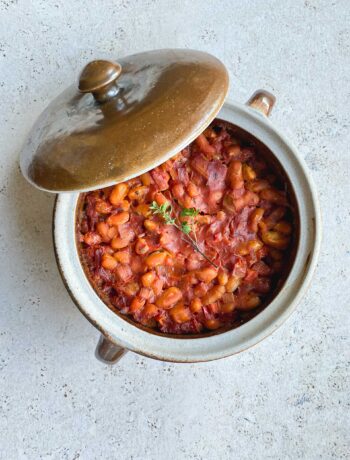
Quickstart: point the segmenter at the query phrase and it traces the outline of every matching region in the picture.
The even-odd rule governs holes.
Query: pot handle
[[[269,116],[276,101],[276,97],[268,91],[260,89],[256,91],[249,99],[245,104],[258,111],[264,115]]]
[[[99,341],[96,348],[95,355],[98,360],[106,364],[114,364],[120,360],[127,352],[127,350],[119,346],[114,344],[101,334]]]

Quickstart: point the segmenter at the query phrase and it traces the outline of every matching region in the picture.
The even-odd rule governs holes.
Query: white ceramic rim
[[[264,115],[240,103],[226,101],[217,117],[232,123],[250,133],[268,147],[279,160],[292,183],[299,208],[300,224],[300,236],[298,248],[294,263],[286,281],[278,294],[264,310],[248,322],[237,328],[220,334],[198,338],[171,338],[147,332],[133,325],[111,311],[95,292],[85,275],[78,256],[75,234],[75,212],[79,193],[60,193],[57,198],[54,214],[54,224],[53,233],[57,262],[66,287],[75,303],[88,320],[103,333],[107,339],[124,348],[160,360],[180,362],[195,362],[208,361],[223,358],[242,351],[256,344],[276,330],[290,315],[304,294],[314,271],[320,246],[321,234],[320,210],[313,182],[302,159],[298,155],[294,147],[271,123]]]

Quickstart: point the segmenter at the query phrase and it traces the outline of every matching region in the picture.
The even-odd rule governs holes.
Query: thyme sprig
[[[149,207],[153,214],[157,214],[161,216],[165,223],[169,225],[173,225],[175,227],[184,234],[184,240],[188,243],[199,253],[212,265],[216,268],[219,268],[216,264],[201,251],[198,245],[197,238],[195,230],[195,226],[188,221],[181,222],[177,217],[173,215],[173,209],[171,203],[167,202],[161,205],[154,201],[153,201]],[[183,208],[180,212],[180,217],[190,217],[195,218],[199,213],[198,209],[193,208]],[[191,235],[192,232],[193,238]]]

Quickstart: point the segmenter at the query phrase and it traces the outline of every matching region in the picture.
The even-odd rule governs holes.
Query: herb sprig
[[[219,267],[199,249],[195,228],[191,223],[187,221],[181,222],[178,218],[173,216],[173,209],[171,203],[167,202],[161,205],[154,201],[153,201],[149,207],[153,214],[157,214],[161,216],[166,224],[171,225],[175,227],[184,234],[184,240],[188,243],[199,253],[212,265],[216,268]],[[195,218],[199,213],[198,209],[193,208],[183,208],[180,213],[180,217],[190,217]],[[189,234],[193,233],[193,237]]]

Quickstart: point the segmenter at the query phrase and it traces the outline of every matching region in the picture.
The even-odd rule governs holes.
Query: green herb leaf
[[[165,223],[169,225],[173,225],[179,230],[186,236],[186,241],[193,246],[193,248],[197,251],[211,264],[216,268],[219,267],[203,253],[198,247],[196,235],[194,230],[189,222],[180,222],[177,217],[172,217],[173,208],[170,202],[163,203],[163,204],[159,206],[157,202],[153,201],[149,207],[153,214],[159,214],[163,219]],[[183,208],[180,213],[181,216],[186,216],[193,217],[198,215],[199,211],[194,208]],[[190,234],[193,230],[194,239]]]
[[[172,217],[167,215],[162,217],[164,218],[166,224],[170,225],[174,225],[175,224],[175,220],[174,218],[170,218]]]
[[[182,232],[186,234],[187,236],[191,231],[191,226],[186,222],[182,222],[181,224],[181,228]]]
[[[193,217],[198,215],[199,213],[199,211],[197,209],[193,208],[183,208],[181,211],[180,215],[183,216],[188,216]]]
[[[167,213],[171,213],[172,209],[170,202],[167,202],[161,205],[158,205],[154,200],[149,207],[151,211],[153,211],[154,214],[160,214],[163,216],[167,214]]]
[[[154,201],[149,205],[150,210],[154,211],[152,212],[155,213],[159,213],[159,208],[158,204]]]

